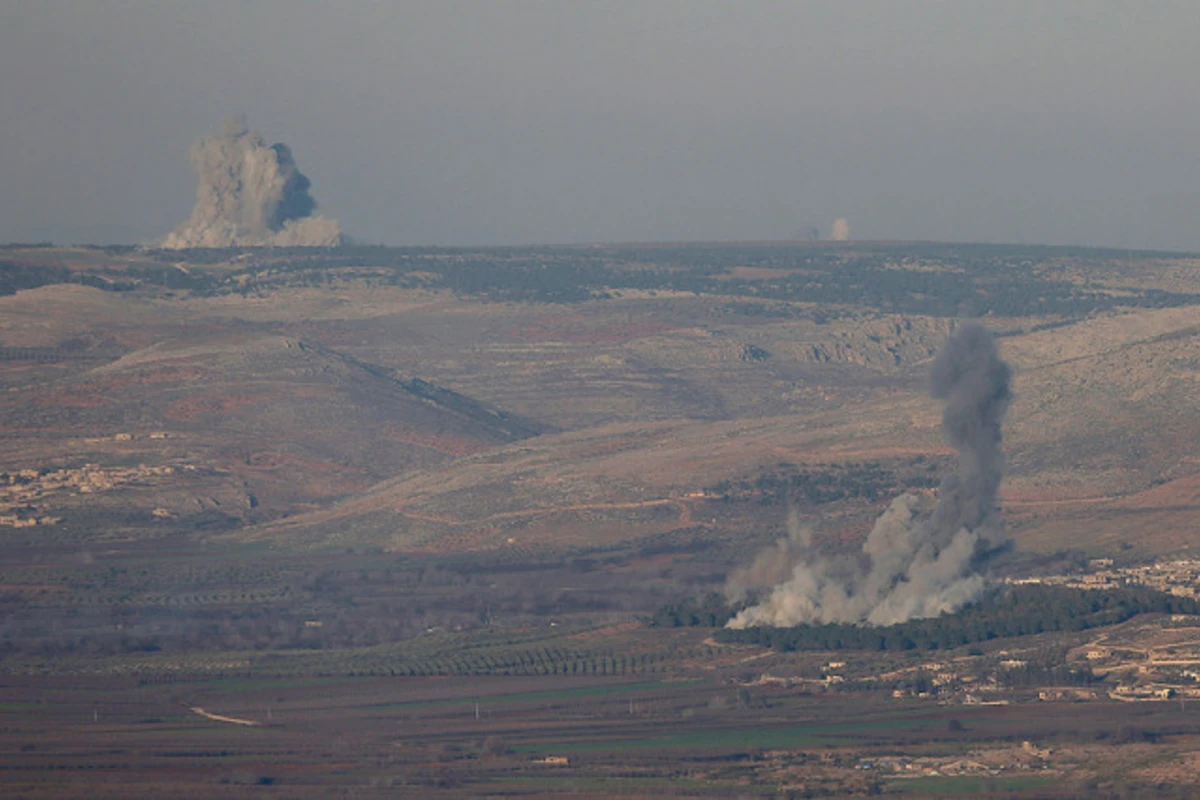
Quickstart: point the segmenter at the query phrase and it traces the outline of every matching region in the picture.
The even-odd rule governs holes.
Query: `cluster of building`
[[[181,470],[195,470],[192,466],[179,467],[169,466],[106,467],[89,463],[80,467],[51,470],[24,469],[10,473],[0,473],[0,525],[19,528],[40,525],[51,525],[60,522],[62,518],[47,514],[46,502],[51,495],[64,492],[79,494],[98,493],[122,486],[172,475]]]
[[[30,527],[40,525],[52,525],[61,521],[61,517],[45,514],[38,516],[23,516],[19,514],[0,514],[0,526],[4,526],[17,528]]]
[[[1026,741],[1019,747],[982,749],[966,756],[928,756],[924,757],[886,756],[861,758],[855,768],[864,771],[880,772],[897,778],[939,776],[997,776],[1018,771],[1047,770],[1052,752]]]
[[[1200,695],[1194,687],[1178,687],[1153,683],[1144,684],[1120,685],[1108,692],[1109,698],[1126,701],[1149,700],[1163,700],[1178,697],[1194,697]]]
[[[1039,584],[1056,585],[1081,589],[1102,589],[1143,586],[1173,595],[1192,598],[1200,598],[1200,560],[1185,558],[1160,561],[1136,566],[1116,567],[1110,558],[1097,558],[1090,561],[1084,572],[1008,579],[1011,584]]]

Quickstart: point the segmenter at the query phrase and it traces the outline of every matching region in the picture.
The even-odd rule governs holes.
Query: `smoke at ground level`
[[[753,594],[759,599],[731,620],[728,627],[741,628],[757,625],[788,626],[807,623],[847,623],[887,625],[957,610],[981,594],[988,558],[1008,543],[996,501],[1005,461],[1001,445],[1001,424],[1010,399],[1010,369],[1000,358],[992,335],[979,324],[967,324],[955,331],[932,365],[931,396],[945,401],[942,425],[944,437],[958,452],[958,469],[942,480],[935,505],[909,493],[897,497],[876,521],[859,554],[825,557],[814,550],[809,534],[794,518],[789,520],[789,535],[760,554],[752,564],[733,573],[726,591],[731,600],[741,600]],[[782,574],[780,583],[768,578]]]

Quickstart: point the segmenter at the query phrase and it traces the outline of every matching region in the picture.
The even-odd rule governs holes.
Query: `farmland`
[[[673,796],[722,797],[736,791],[750,796],[987,791],[1002,795],[1032,790],[1069,797],[1119,780],[1125,768],[1170,770],[1200,735],[1193,716],[1174,706],[1059,705],[1051,717],[1038,705],[951,707],[857,692],[825,696],[769,687],[741,692],[711,676],[647,681],[593,677],[561,678],[234,678],[181,681],[168,685],[129,679],[7,679],[0,691],[5,717],[2,740],[5,781],[17,796],[148,796],[169,786],[186,796],[240,796],[252,788],[299,798],[351,790],[362,796],[415,795],[436,789],[468,794],[554,794],[567,791],[584,796],[642,796],[655,791]]]

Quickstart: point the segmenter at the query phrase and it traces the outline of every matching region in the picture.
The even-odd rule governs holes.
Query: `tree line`
[[[208,285],[194,287],[201,293],[224,294],[293,286],[317,286],[345,278],[413,288],[445,289],[466,296],[504,302],[570,303],[609,297],[624,290],[679,291],[714,296],[729,296],[820,304],[825,307],[866,306],[892,312],[945,316],[994,314],[1005,316],[1052,315],[1072,317],[1119,306],[1164,307],[1199,303],[1200,295],[1148,289],[1113,292],[1044,277],[1042,266],[1066,258],[1104,263],[1108,253],[1064,253],[1051,248],[959,246],[830,247],[820,246],[684,246],[669,247],[519,248],[400,248],[353,246],[334,248],[270,248],[149,252],[150,256],[174,263],[182,258],[196,264],[219,263],[245,258],[243,268],[211,278]],[[776,273],[772,277],[749,279],[731,274],[735,267],[762,268]]]
[[[878,627],[847,624],[805,624],[787,628],[763,627],[728,629],[722,627],[739,611],[714,593],[700,600],[665,606],[653,615],[652,623],[668,627],[693,626],[721,628],[713,636],[719,642],[757,644],[781,651],[838,650],[888,651],[949,649],[998,638],[1006,638],[1061,631],[1077,631],[1117,624],[1143,613],[1200,614],[1200,603],[1196,599],[1165,594],[1145,587],[1090,590],[1036,584],[1000,588],[953,614]]]

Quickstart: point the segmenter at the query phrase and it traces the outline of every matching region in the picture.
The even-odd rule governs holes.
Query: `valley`
[[[988,563],[993,583],[1049,582],[1080,593],[1134,582],[1194,598],[1196,574],[1179,565],[1200,556],[1200,394],[1200,259],[1186,254],[924,243],[751,243],[553,248],[253,248],[167,252],[133,248],[0,247],[0,708],[0,763],[25,796],[118,796],[129,779],[144,793],[183,780],[197,796],[239,796],[249,790],[315,797],[335,786],[377,797],[434,787],[470,795],[691,796],[922,793],[1063,797],[1147,789],[1189,796],[1200,734],[1188,707],[1195,683],[1181,654],[1199,622],[1189,614],[1141,613],[1114,626],[988,639],[930,649],[787,651],[722,641],[711,627],[659,624],[662,608],[722,595],[730,576],[799,525],[823,558],[856,552],[889,502],[906,491],[930,499],[956,460],[926,386],[931,362],[963,318],[983,323],[1015,373],[1003,444],[1008,462],[998,501],[1013,545]]]

